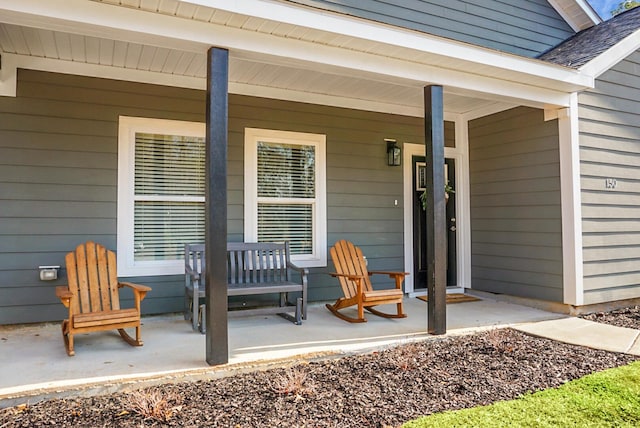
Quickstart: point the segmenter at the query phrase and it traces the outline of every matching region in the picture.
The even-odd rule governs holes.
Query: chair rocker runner
[[[77,246],[74,252],[68,253],[65,258],[68,281],[68,286],[56,286],[56,295],[69,310],[67,319],[62,321],[62,333],[67,354],[72,357],[75,353],[74,348],[74,334],[117,329],[124,340],[132,346],[143,346],[140,334],[140,303],[151,288],[146,286],[125,282],[118,282],[116,266],[116,256],[114,252],[108,250],[103,246],[89,241]],[[120,309],[119,294],[118,288],[127,287],[132,288],[134,300],[134,308]],[[135,339],[128,334],[123,328],[136,327]]]
[[[339,279],[344,295],[333,304],[326,304],[327,308],[336,316],[346,321],[354,323],[367,321],[364,317],[364,309],[376,315],[387,318],[405,318],[407,314],[403,313],[403,298],[402,283],[407,273],[403,272],[368,271],[364,257],[359,247],[346,240],[340,240],[329,250],[336,272],[330,275]],[[374,290],[371,285],[370,276],[375,274],[384,274],[395,280],[395,289]],[[382,304],[396,304],[397,314],[392,314],[385,313],[373,308]],[[340,310],[357,304],[358,314],[357,318],[350,317],[338,311]]]

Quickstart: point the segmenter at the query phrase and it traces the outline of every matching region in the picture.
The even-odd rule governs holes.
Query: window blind
[[[205,214],[204,198],[205,190],[205,142],[203,138],[171,135],[136,133],[135,161],[134,208],[134,257],[135,261],[166,260],[174,260],[183,258],[184,244],[204,242]]]
[[[205,182],[205,142],[203,138],[153,134],[136,133],[135,160],[135,195],[181,195],[204,196]]]
[[[297,145],[266,142],[259,142],[257,147],[258,151],[258,197],[299,198],[315,198],[315,147],[308,145]]]
[[[272,204],[258,203],[258,238],[259,242],[278,242],[289,241],[292,254],[309,254],[313,252],[313,206],[310,204]]]
[[[257,149],[258,227],[258,242],[276,242],[289,241],[292,254],[313,254],[313,210],[316,195],[315,176],[315,147],[311,145],[301,145],[258,141]]]

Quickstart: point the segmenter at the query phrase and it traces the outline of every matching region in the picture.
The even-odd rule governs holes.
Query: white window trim
[[[135,136],[136,132],[176,135],[204,138],[206,127],[205,123],[134,117],[120,116],[119,121],[118,148],[118,187],[117,222],[117,268],[119,276],[148,276],[184,274],[184,260],[141,261],[135,263],[134,256],[134,182]],[[169,200],[171,197],[163,197],[162,200]]]
[[[291,260],[301,267],[325,267],[327,263],[327,226],[326,203],[326,135],[285,131],[270,130],[253,128],[245,128],[244,173],[245,184],[244,201],[244,241],[249,242],[258,242],[258,226],[257,209],[258,205],[257,188],[257,142],[265,140],[288,144],[307,144],[316,146],[316,174],[315,178],[317,194],[313,212],[313,254],[308,256],[304,255],[292,255]]]

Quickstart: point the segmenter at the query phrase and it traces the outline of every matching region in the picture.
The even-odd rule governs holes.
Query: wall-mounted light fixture
[[[397,143],[395,139],[385,139],[386,144],[387,156],[388,166],[401,166],[401,148]]]
[[[40,280],[44,281],[48,281],[57,279],[58,277],[58,271],[60,268],[59,264],[56,266],[39,266],[40,274]]]

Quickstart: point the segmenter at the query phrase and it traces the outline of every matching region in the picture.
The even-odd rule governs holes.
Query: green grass
[[[442,427],[602,427],[640,427],[640,361],[629,365],[589,375],[566,384],[560,387],[526,395],[515,400],[500,402],[487,406],[435,414],[404,423],[403,428]]]

